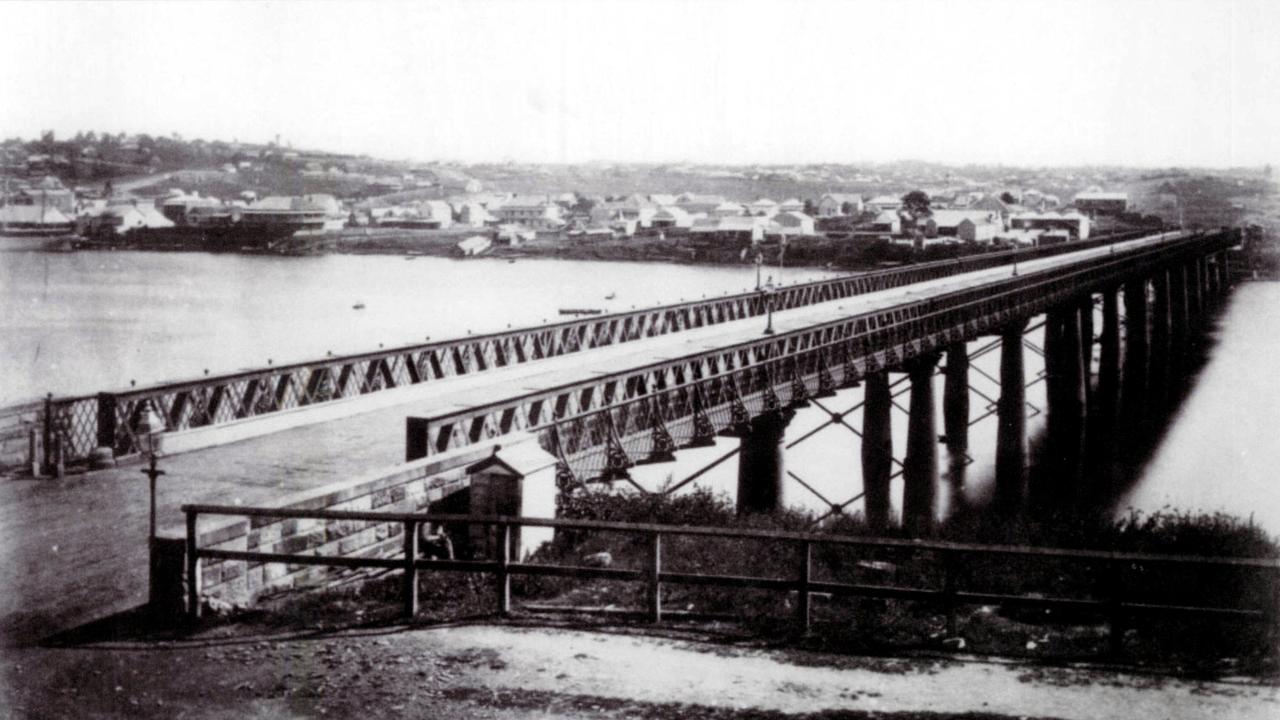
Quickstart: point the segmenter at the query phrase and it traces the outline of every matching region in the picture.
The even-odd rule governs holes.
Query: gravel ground
[[[1274,718],[1280,716],[1280,688],[1248,680],[1203,682],[1096,669],[1051,667],[987,661],[864,658],[772,649],[731,637],[704,633],[641,635],[635,629],[603,626],[585,630],[527,624],[471,624],[410,628],[403,626],[281,633],[245,624],[230,624],[179,640],[97,640],[65,647],[0,648],[0,718],[365,718],[369,717],[564,718],[1089,718]]]

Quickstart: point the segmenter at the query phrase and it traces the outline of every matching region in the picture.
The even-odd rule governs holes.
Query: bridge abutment
[[[1010,508],[1020,506],[1025,494],[1027,444],[1026,440],[1025,381],[1023,338],[1026,320],[1005,329],[1001,335],[1000,392],[997,404],[996,491],[998,502]]]
[[[890,482],[892,474],[893,448],[891,429],[892,399],[887,370],[865,375],[864,386],[863,425],[861,455],[865,516],[871,529],[881,531],[888,528],[891,510],[890,497]]]
[[[766,413],[750,421],[749,432],[740,439],[737,508],[739,513],[773,513],[785,507],[785,431],[792,414],[782,411]]]
[[[933,527],[937,474],[937,441],[935,399],[933,384],[934,369],[940,357],[937,353],[929,353],[915,358],[904,364],[911,384],[906,455],[904,461],[904,484],[903,523],[909,534],[917,536],[930,534]]]

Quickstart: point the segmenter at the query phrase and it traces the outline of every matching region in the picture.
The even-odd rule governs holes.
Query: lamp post
[[[140,471],[149,478],[149,542],[154,545],[156,537],[156,479],[166,473],[157,467],[157,459],[161,452],[162,439],[161,434],[166,430],[163,418],[156,411],[152,403],[148,400],[147,407],[135,429],[142,452],[147,459],[148,466]]]
[[[772,316],[774,304],[774,298],[777,291],[772,284],[771,281],[762,288],[765,299],[767,311],[767,324],[763,334],[768,335],[774,334],[774,330],[772,326]]]

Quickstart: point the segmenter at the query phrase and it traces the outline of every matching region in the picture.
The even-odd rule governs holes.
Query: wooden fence
[[[1175,615],[1264,623],[1268,633],[1276,632],[1280,559],[1248,559],[1125,553],[904,540],[765,530],[512,517],[263,508],[213,505],[186,505],[186,589],[188,613],[197,618],[200,612],[199,562],[200,558],[266,563],[403,570],[403,614],[410,619],[418,612],[418,582],[421,571],[458,571],[494,575],[499,612],[510,613],[512,576],[543,576],[637,582],[643,584],[648,620],[659,623],[663,619],[662,586],[668,584],[747,588],[796,593],[795,620],[798,630],[809,630],[813,594],[933,602],[945,607],[949,632],[955,633],[957,607],[979,604],[1096,613],[1108,619],[1111,645],[1117,651],[1127,619],[1146,616]],[[360,521],[382,523],[403,523],[403,553],[398,557],[344,557],[199,548],[197,526],[200,515]],[[789,543],[798,550],[793,574],[790,578],[675,572],[664,569],[663,540],[679,536]],[[618,533],[646,538],[647,557],[641,569],[515,562],[510,555],[512,528],[537,527],[569,531]],[[1251,606],[1191,605],[1157,602],[1127,596],[1122,579],[1128,574],[1156,566],[1196,570],[1230,570],[1248,573],[1265,588],[1261,601]],[[965,565],[981,558],[1079,563],[1110,592],[1107,596],[1054,597],[1040,591],[1012,593],[965,588],[959,580]],[[932,586],[831,582],[813,578],[815,548],[840,548],[871,553],[888,551],[935,557],[942,569],[942,584]],[[419,558],[419,529],[425,522],[438,526],[486,526],[497,529],[496,557],[479,560]]]

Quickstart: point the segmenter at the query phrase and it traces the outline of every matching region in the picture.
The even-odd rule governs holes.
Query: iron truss
[[[65,462],[84,460],[96,446],[111,446],[118,457],[135,453],[140,446],[133,430],[149,405],[162,415],[170,431],[198,428],[351,397],[499,368],[765,314],[765,301],[760,292],[747,292],[578,320],[354,354],[84,396],[50,398],[41,417],[46,436],[55,439]],[[791,309],[1011,263],[1012,252],[998,252],[920,265],[805,283],[779,289],[773,296],[774,310]],[[1018,258],[1026,260],[1069,252],[1136,237],[1142,233],[1128,233],[1018,252]]]
[[[996,280],[982,286],[948,293],[806,328],[543,390],[514,394],[510,398],[425,419],[427,454],[440,453],[522,430],[539,434],[544,447],[560,457],[576,480],[621,478],[633,464],[669,459],[674,448],[705,445],[717,434],[742,434],[753,417],[794,407],[858,382],[867,373],[899,366],[914,357],[987,334],[1042,313],[1056,304],[1142,277],[1158,267],[1224,249],[1237,242],[1233,234],[1184,235],[1165,243],[1089,258],[1071,266]]]

